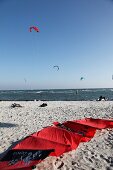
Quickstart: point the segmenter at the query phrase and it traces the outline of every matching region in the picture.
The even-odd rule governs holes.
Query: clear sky
[[[94,88],[113,87],[113,82],[112,78],[113,70],[113,0],[0,0],[0,89],[39,89],[62,88]],[[37,33],[36,31],[29,32],[29,26],[37,26],[41,32]],[[54,65],[58,65],[60,69],[57,72],[57,68],[53,68]],[[84,80],[80,80],[81,76],[85,78]]]

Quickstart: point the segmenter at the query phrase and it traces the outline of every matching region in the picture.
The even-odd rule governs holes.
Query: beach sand
[[[17,102],[9,101],[1,101],[0,104],[0,154],[7,149],[14,142],[25,137],[30,134],[39,130],[42,128],[52,124],[55,121],[64,122],[62,121],[81,119],[85,117],[100,118],[107,118],[105,119],[113,118],[113,102],[111,101],[66,101],[44,101],[47,105],[47,107],[39,107],[39,105],[43,103],[43,101],[21,101]],[[58,170],[56,169],[66,170],[113,170],[113,129],[106,129],[102,130],[97,130],[97,131],[93,139],[89,142],[80,144],[77,149],[70,152],[66,153],[59,157],[49,157],[39,164],[38,164],[36,169],[41,170]],[[17,108],[11,108],[11,103],[18,103],[23,107]]]

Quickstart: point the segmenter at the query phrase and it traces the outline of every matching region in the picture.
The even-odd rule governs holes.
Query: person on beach
[[[104,101],[106,100],[105,97],[101,96],[100,96],[98,100],[99,101],[105,100]]]

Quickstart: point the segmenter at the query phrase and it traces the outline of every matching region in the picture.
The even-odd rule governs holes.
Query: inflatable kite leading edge
[[[69,151],[73,150],[77,148],[80,142],[87,142],[91,140],[95,134],[96,130],[98,129],[113,128],[113,120],[106,120],[100,119],[86,118],[86,119],[71,121],[67,121],[63,123],[55,122],[54,121],[54,126],[49,126],[39,131],[28,136],[16,144],[17,145],[11,148],[0,160],[0,170],[32,170],[33,166],[39,163],[47,157],[50,156],[59,156]]]

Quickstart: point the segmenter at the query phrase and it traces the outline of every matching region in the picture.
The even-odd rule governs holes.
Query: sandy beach
[[[47,107],[38,107],[44,102],[42,101],[21,101],[17,102],[9,101],[1,101],[0,104],[0,154],[6,150],[12,143],[27,136],[28,135],[41,129],[42,128],[52,124],[55,121],[64,122],[62,121],[81,119],[85,117],[100,118],[107,118],[105,119],[113,118],[113,101],[99,101],[101,102],[93,101],[43,101],[47,103]],[[113,170],[113,129],[105,129],[101,131],[99,129],[93,139],[89,142],[80,144],[77,149],[70,152],[66,153],[59,157],[47,157],[44,161],[37,165],[37,170],[54,170],[58,169],[65,170],[98,170]],[[12,103],[18,103],[23,107],[17,108],[11,108]]]

